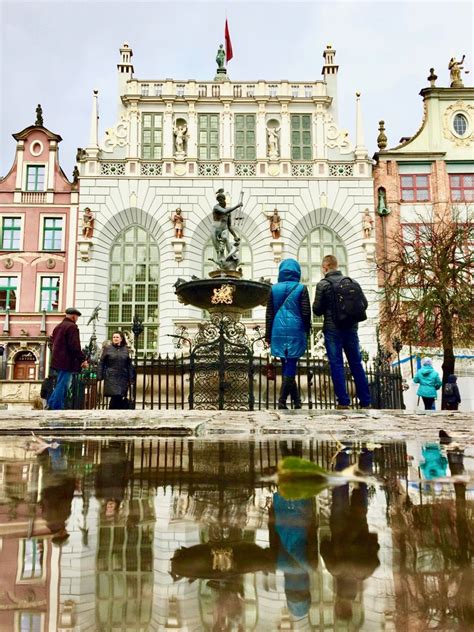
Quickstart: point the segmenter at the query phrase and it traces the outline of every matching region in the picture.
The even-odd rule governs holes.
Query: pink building
[[[14,162],[9,172],[0,182],[0,354],[0,403],[23,405],[34,400],[39,394],[41,380],[45,377],[49,361],[48,337],[61,318],[67,306],[73,304],[78,214],[78,177],[74,177],[73,183],[69,182],[58,162],[58,145],[62,138],[43,127],[42,108],[38,105],[36,123],[13,135],[17,143]]]

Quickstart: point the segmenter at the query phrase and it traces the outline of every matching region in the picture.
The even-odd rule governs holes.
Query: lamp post
[[[138,350],[138,344],[140,335],[143,333],[144,329],[143,323],[143,319],[136,314],[133,317],[132,325],[131,329],[134,336],[134,343],[135,353],[134,360],[135,370],[135,374],[133,386],[133,402],[136,402],[137,382],[137,372]]]

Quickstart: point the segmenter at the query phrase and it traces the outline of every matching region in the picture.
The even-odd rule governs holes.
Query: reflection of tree
[[[396,564],[395,570],[396,624],[397,629],[421,632],[429,629],[446,630],[456,629],[467,630],[472,628],[474,621],[471,590],[473,579],[471,566],[472,534],[468,519],[464,483],[454,483],[455,499],[450,500],[445,498],[415,506],[399,487],[398,493],[392,495],[391,515]],[[455,451],[447,454],[452,475],[462,473],[462,454]]]

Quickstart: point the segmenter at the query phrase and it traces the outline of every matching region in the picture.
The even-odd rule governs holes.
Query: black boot
[[[302,404],[295,376],[294,378],[293,376],[290,389],[290,393],[293,404],[293,408],[296,409],[300,409],[302,408]]]
[[[282,379],[282,383],[279,397],[278,402],[278,409],[287,409],[286,401],[289,394],[291,390],[291,380],[294,378],[283,376]]]

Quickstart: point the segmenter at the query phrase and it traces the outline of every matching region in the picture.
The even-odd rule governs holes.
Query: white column
[[[291,159],[291,143],[290,120],[290,116],[287,104],[283,104],[281,114],[281,126],[280,149],[280,155],[282,159]]]
[[[23,164],[24,160],[24,141],[19,141],[17,147],[17,169],[15,187],[16,189],[21,190],[23,187],[23,177],[27,178],[26,177],[26,173],[24,174]]]
[[[191,159],[197,159],[197,136],[198,132],[197,121],[197,116],[194,103],[190,103],[188,113],[188,136],[189,134],[187,149],[187,157]]]
[[[90,136],[88,148],[94,149],[98,149],[98,90],[93,90],[93,97],[91,114],[90,129]]]
[[[266,108],[265,103],[259,103],[258,108],[256,126],[256,154],[257,160],[261,159],[265,159],[267,157],[266,144],[267,146],[266,137]]]
[[[221,140],[222,138],[221,147],[222,150],[221,155],[221,159],[228,160],[232,158],[231,149],[231,120],[232,116],[230,110],[230,103],[224,103],[224,108],[220,118],[221,122]]]
[[[129,158],[139,158],[139,134],[140,114],[138,109],[137,102],[131,105],[129,112]]]
[[[168,102],[170,103],[166,103],[166,107],[163,118],[163,158],[166,159],[172,158],[174,154],[173,149],[173,123],[172,119],[173,115],[172,103]]]
[[[360,92],[356,92],[356,139],[355,156],[357,160],[367,159],[367,148],[365,147],[364,140],[363,125],[361,109],[360,100]]]

